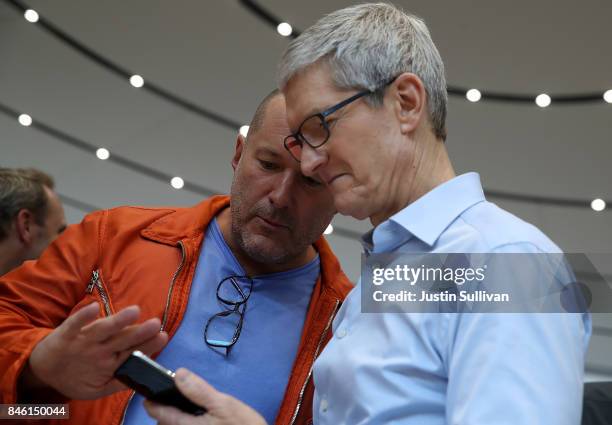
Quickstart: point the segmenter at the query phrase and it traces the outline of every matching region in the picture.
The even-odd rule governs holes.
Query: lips
[[[346,174],[347,173],[342,173],[332,177],[329,181],[328,179],[327,185],[330,186],[331,186],[334,181],[340,177]]]
[[[257,217],[262,221],[268,225],[275,228],[287,228],[289,227],[283,224],[272,220],[266,219],[258,215]]]

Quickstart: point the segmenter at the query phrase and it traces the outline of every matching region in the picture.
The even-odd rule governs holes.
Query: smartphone
[[[140,351],[134,351],[128,358],[115,372],[114,377],[149,400],[162,404],[173,406],[187,413],[195,415],[201,415],[205,413],[206,409],[197,405],[185,397],[178,389],[175,384],[174,378],[175,373],[165,368],[150,358]]]

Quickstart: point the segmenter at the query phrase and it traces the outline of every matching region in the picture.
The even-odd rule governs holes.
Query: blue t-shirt
[[[178,330],[155,361],[172,370],[185,367],[202,377],[220,391],[227,393],[246,403],[256,410],[270,423],[274,422],[281,404],[295,357],[312,291],[320,272],[319,255],[306,265],[292,270],[254,277],[252,291],[247,303],[240,337],[226,357],[223,350],[215,350],[206,345],[204,338],[204,327],[211,316],[229,308],[217,300],[216,293],[219,282],[227,276],[246,274],[227,245],[215,219],[207,229],[191,288],[187,309]],[[128,406],[125,421],[126,425],[156,424],[143,408],[143,396],[135,395]]]

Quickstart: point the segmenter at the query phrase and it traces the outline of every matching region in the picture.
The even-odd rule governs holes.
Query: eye
[[[259,160],[260,164],[263,169],[271,171],[279,169],[278,168],[278,167],[275,163],[262,160]]]
[[[333,118],[328,118],[326,121],[328,129],[333,129],[333,128],[337,123],[341,117],[331,117]]]

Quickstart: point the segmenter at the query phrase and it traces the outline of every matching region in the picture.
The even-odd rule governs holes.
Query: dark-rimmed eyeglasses
[[[344,100],[320,113],[316,113],[307,117],[299,126],[297,132],[291,134],[284,139],[284,147],[297,162],[301,162],[302,147],[304,143],[314,149],[318,148],[324,144],[329,140],[331,132],[327,117],[337,111],[364,96],[375,93],[379,90],[383,89],[394,81],[395,77],[388,82],[377,89],[373,90],[364,90]]]
[[[224,349],[227,356],[231,348],[235,345],[239,338],[243,324],[246,305],[251,293],[253,285],[253,280],[247,276],[230,276],[223,279],[217,286],[216,295],[218,301],[228,308],[212,316],[208,320],[204,329],[204,338],[207,346]]]

